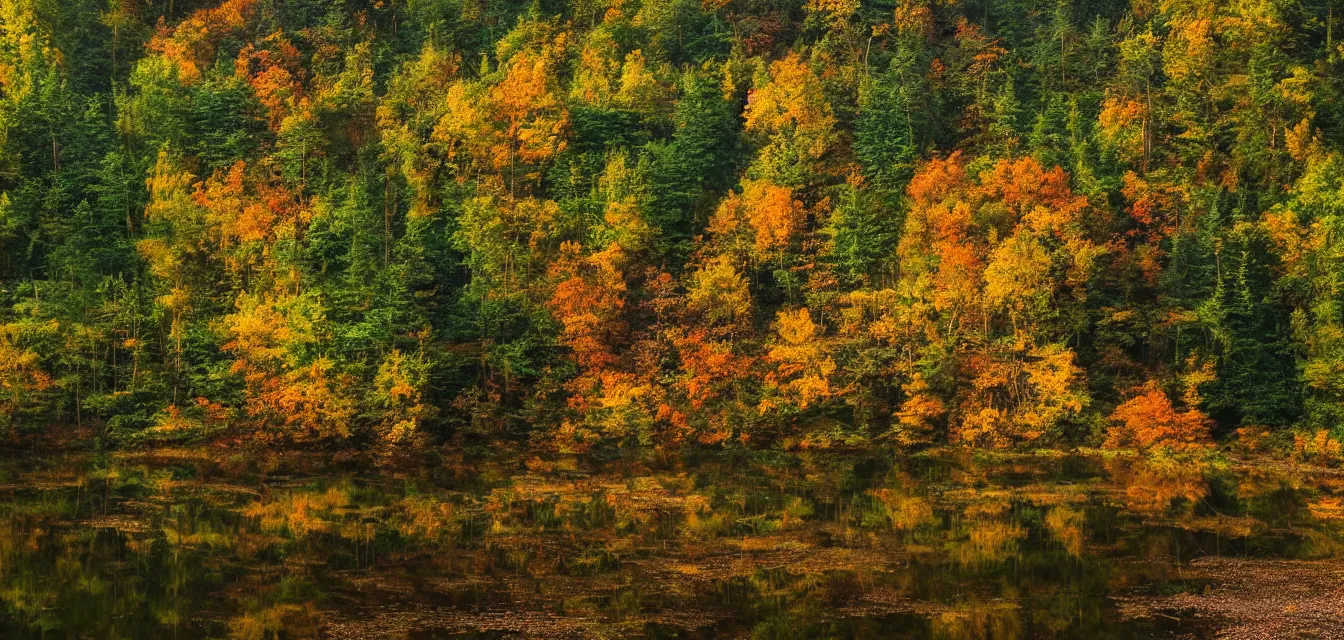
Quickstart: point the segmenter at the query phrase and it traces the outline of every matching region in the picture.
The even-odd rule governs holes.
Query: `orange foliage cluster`
[[[1210,420],[1201,412],[1194,408],[1178,411],[1173,407],[1166,393],[1153,384],[1149,384],[1141,393],[1118,406],[1111,415],[1112,424],[1106,444],[1109,448],[1131,446],[1145,449],[1164,447],[1178,450],[1205,447],[1211,444],[1209,430]]]
[[[39,395],[55,386],[56,381],[43,370],[39,356],[35,351],[19,345],[20,333],[19,327],[15,325],[0,325],[0,418],[3,418],[6,431],[13,435],[12,428],[16,426],[18,412],[31,401],[29,397]]]
[[[226,0],[217,7],[196,11],[188,18],[171,29],[161,23],[148,48],[164,57],[176,68],[178,79],[183,83],[192,84],[200,80],[203,67],[207,66],[213,59],[219,43],[225,39],[240,32],[250,24],[257,12],[257,0]]]
[[[292,112],[306,108],[308,103],[304,95],[303,79],[306,74],[302,66],[302,57],[296,47],[281,33],[275,33],[267,40],[268,47],[260,50],[249,44],[240,51],[235,62],[235,74],[251,86],[258,100],[267,111],[270,128],[274,131],[279,131],[284,120]]]
[[[139,414],[139,426],[174,435],[236,418],[275,439],[362,436],[385,445],[522,432],[536,420],[534,442],[579,451],[600,442],[768,441],[794,447],[873,438],[907,447],[939,442],[997,448],[1093,438],[1093,426],[1109,412],[1108,447],[1197,450],[1210,445],[1210,417],[1246,415],[1246,441],[1278,441],[1253,427],[1304,421],[1298,456],[1331,459],[1341,454],[1329,428],[1344,405],[1344,331],[1338,311],[1344,158],[1315,126],[1327,60],[1312,66],[1273,3],[1142,2],[1086,25],[1072,8],[983,21],[956,0],[898,0],[879,12],[857,0],[805,0],[789,12],[718,0],[683,6],[657,2],[465,3],[450,17],[414,2],[318,3],[302,11],[259,0],[212,0],[176,24],[161,19],[141,56],[109,62],[116,76],[84,120],[99,133],[76,136],[54,125],[74,111],[72,74],[31,3],[6,3],[0,33],[0,276],[12,318],[43,322],[56,292],[134,289],[100,307],[80,298],[59,314],[115,319],[119,331],[69,337],[60,357],[38,357],[36,341],[0,333],[0,409],[14,423],[34,395],[75,394],[49,407],[122,412],[127,392],[90,401],[82,393],[152,376],[167,399]],[[1258,414],[1239,410],[1234,392],[1258,367],[1288,363],[1301,379]],[[86,218],[134,243],[135,256],[76,260],[85,245],[61,244]],[[154,4],[117,0],[104,17],[115,55],[143,43],[120,41]],[[967,536],[967,560],[1001,554],[1021,533],[1010,527]],[[923,511],[904,496],[878,495],[902,527]],[[1048,526],[1073,550],[1077,515],[1061,510]],[[229,384],[239,407],[181,401]],[[409,506],[410,530],[431,530],[438,507]],[[1197,392],[1230,369],[1213,399]]]

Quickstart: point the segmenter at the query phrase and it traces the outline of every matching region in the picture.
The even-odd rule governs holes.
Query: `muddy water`
[[[264,474],[247,457],[184,451],[112,457],[12,458],[0,465],[0,638],[709,638],[955,638],[1334,637],[1344,633],[1344,477],[1279,465],[1173,461],[1093,455],[988,456],[946,451],[921,455],[706,453],[674,457],[638,456],[603,462],[576,460],[442,461],[421,472],[332,472],[351,465],[270,461]]]

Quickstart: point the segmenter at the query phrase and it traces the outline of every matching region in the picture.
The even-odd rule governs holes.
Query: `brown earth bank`
[[[1203,585],[1192,590],[1173,594],[1133,594],[1114,597],[1123,614],[1129,617],[1179,620],[1181,626],[1194,626],[1214,630],[1213,637],[1235,640],[1261,640],[1299,638],[1344,638],[1344,559],[1304,560],[1216,557],[1192,560],[1183,576],[1189,584]]]

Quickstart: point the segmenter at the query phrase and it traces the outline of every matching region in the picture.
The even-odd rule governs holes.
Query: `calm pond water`
[[[1068,638],[1333,636],[1344,595],[1344,476],[1264,465],[1208,464],[1080,455],[979,456],[957,451],[902,457],[890,454],[695,454],[610,461],[443,461],[426,472],[329,472],[350,464],[270,460],[261,465],[242,456],[181,452],[44,459],[11,454],[0,466],[0,638],[404,638],[594,637],[701,638]]]

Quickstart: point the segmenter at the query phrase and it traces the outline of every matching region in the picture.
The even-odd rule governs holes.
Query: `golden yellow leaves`
[[[424,365],[420,357],[410,357],[395,348],[384,357],[374,378],[370,398],[384,413],[376,430],[381,440],[389,444],[401,444],[410,442],[417,434],[420,424],[431,412],[424,402],[423,391],[427,383]]]
[[[1081,224],[1089,206],[1087,199],[1070,192],[1067,175],[1058,168],[1047,170],[1031,158],[1001,161],[972,181],[966,174],[961,156],[955,154],[944,160],[933,160],[915,176],[908,189],[913,202],[899,250],[910,289],[921,293],[938,313],[968,314],[968,320],[1007,311],[1015,333],[1029,332],[1036,316],[1045,312],[1062,292],[1084,287],[1105,247],[1090,240]]]
[[[819,14],[830,24],[837,27],[846,23],[857,11],[860,5],[859,0],[808,0],[804,8],[809,12]]]
[[[1072,350],[1059,344],[1049,344],[1030,350],[1024,369],[1027,385],[1031,389],[1030,400],[1018,409],[1015,419],[1020,423],[1026,438],[1031,439],[1044,434],[1052,427],[1065,419],[1078,416],[1089,402],[1083,381],[1084,373],[1075,363],[1075,355]]]
[[[145,209],[145,219],[152,221],[175,222],[182,221],[195,213],[189,190],[195,180],[195,176],[179,167],[167,150],[161,150],[157,156],[156,163],[146,181],[146,186],[149,192],[150,200]]]
[[[908,446],[930,442],[934,433],[935,423],[947,413],[947,408],[943,401],[933,394],[927,382],[921,373],[916,372],[910,381],[902,386],[905,399],[898,410],[893,415],[897,422],[891,429],[892,436],[898,445]]]
[[[161,152],[146,183],[151,197],[144,212],[147,222],[167,225],[167,234],[138,241],[137,247],[155,275],[182,289],[188,261],[194,256],[214,255],[235,272],[240,272],[264,258],[267,251],[229,251],[241,244],[267,245],[281,236],[293,236],[308,220],[309,212],[293,192],[277,184],[251,179],[245,164],[240,161],[227,170],[217,172],[205,181],[197,181],[195,176],[180,168],[175,160],[166,152]]]
[[[448,87],[443,99],[434,112],[437,122],[430,137],[430,145],[448,159],[460,162],[457,178],[462,181],[494,171],[493,179],[504,181],[511,196],[531,188],[540,177],[541,165],[565,149],[569,117],[559,76],[566,62],[570,34],[546,22],[524,21],[498,44],[498,67],[483,66],[481,80],[458,80]],[[610,90],[607,69],[580,68],[579,77],[570,87],[577,97],[601,100]],[[584,55],[588,65],[598,64],[603,57],[601,42],[590,42],[590,48]]]
[[[747,131],[772,136],[773,144],[801,149],[810,158],[819,159],[826,153],[833,141],[836,120],[830,105],[826,100],[821,80],[798,54],[792,53],[785,58],[770,64],[768,80],[749,93],[745,115]]]
[[[1340,440],[1330,437],[1330,431],[1323,429],[1318,429],[1313,433],[1306,435],[1299,433],[1294,433],[1294,456],[1300,459],[1326,463],[1331,463],[1344,460],[1344,446]]]
[[[738,271],[727,256],[717,256],[693,275],[687,298],[687,306],[691,311],[702,314],[712,322],[734,322],[746,316],[751,306],[751,296],[745,279]]]
[[[570,95],[577,100],[598,107],[615,106],[648,115],[664,112],[672,103],[672,90],[658,78],[669,73],[668,68],[656,68],[651,66],[642,50],[636,48],[625,55],[622,62],[619,46],[607,28],[598,28],[590,33],[580,55],[575,77],[570,86]]]
[[[1054,287],[1050,279],[1052,261],[1045,248],[1037,238],[1029,234],[1015,234],[994,248],[984,274],[985,283],[984,296],[986,304],[993,309],[1008,309],[1015,313],[1022,313],[1030,307],[1041,306],[1046,303]]]
[[[1089,403],[1083,371],[1076,365],[1073,351],[1057,343],[1031,348],[1024,353],[1016,349],[975,353],[968,360],[967,367],[974,376],[971,387],[959,408],[962,418],[953,431],[954,440],[969,444],[1001,447],[1037,440],[1063,421],[1077,417]]]
[[[765,396],[757,408],[762,415],[776,408],[782,400],[802,410],[834,394],[830,381],[837,369],[836,363],[825,352],[818,335],[819,328],[813,321],[807,308],[781,311],[777,314],[776,329],[780,338],[769,351],[765,360],[774,366],[774,370],[767,374],[765,380]]]
[[[488,92],[492,116],[501,126],[505,144],[493,150],[492,155],[495,169],[514,168],[518,162],[534,162],[546,159],[563,149],[563,132],[567,124],[567,117],[562,104],[552,85],[555,81],[553,63],[545,57],[521,52],[508,62],[505,78]]]
[[[338,487],[332,487],[323,492],[311,491],[294,491],[282,493],[275,499],[268,501],[258,501],[248,505],[241,511],[245,517],[257,519],[263,531],[275,533],[287,533],[296,538],[303,538],[313,534],[329,532],[333,529],[333,511],[351,504],[351,497],[348,491]]]
[[[673,95],[671,89],[660,81],[641,50],[637,49],[627,54],[622,68],[618,91],[615,97],[615,103],[622,107],[648,116],[667,111],[672,102]]]
[[[949,418],[953,441],[998,446],[1034,441],[1080,415],[1088,402],[1083,373],[1075,362],[1075,354],[1051,330],[1046,319],[1061,305],[1080,298],[1105,247],[1091,240],[1082,222],[1090,207],[1087,198],[1073,194],[1062,169],[1046,169],[1033,159],[1002,160],[972,180],[959,153],[929,162],[908,185],[912,203],[899,249],[903,274],[902,291],[913,297],[908,321],[924,333],[924,338],[954,350],[969,382],[958,395]],[[930,397],[923,381],[916,379],[907,390],[906,406],[896,413],[898,439],[918,439],[943,409],[938,399]]]
[[[570,86],[571,97],[582,102],[596,106],[606,106],[611,102],[616,91],[617,77],[621,68],[619,61],[619,46],[607,28],[596,28],[589,34],[579,55],[578,66]]]
[[[246,412],[259,426],[271,430],[267,435],[300,440],[315,436],[319,438],[348,437],[356,411],[350,376],[337,371],[333,361],[325,357],[308,358],[302,354],[306,348],[319,342],[324,310],[314,300],[304,297],[286,297],[275,300],[245,294],[238,299],[238,311],[224,318],[228,340],[222,348],[236,357],[232,369],[245,379]]]
[[[1098,122],[1099,138],[1107,149],[1115,153],[1123,160],[1130,163],[1138,162],[1144,156],[1149,142],[1147,138],[1150,114],[1146,102],[1136,98],[1117,96],[1107,97],[1103,103]]]
[[[1214,40],[1214,22],[1207,16],[1193,16],[1185,19],[1178,19],[1172,22],[1171,30],[1163,48],[1163,70],[1170,79],[1178,83],[1197,83],[1201,81],[1212,81],[1210,71],[1215,63],[1217,45]]]
[[[934,14],[928,0],[901,0],[897,5],[894,12],[892,25],[900,35],[914,35],[927,38],[932,35],[935,24]]]

